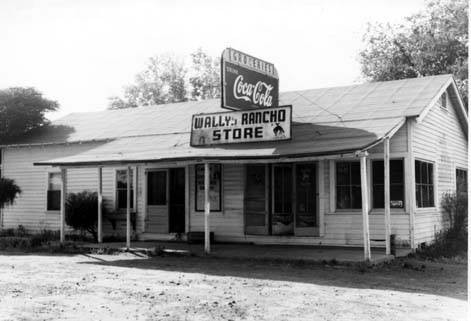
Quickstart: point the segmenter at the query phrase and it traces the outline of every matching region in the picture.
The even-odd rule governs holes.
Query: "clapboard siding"
[[[222,187],[223,191],[222,212],[211,212],[210,219],[210,230],[215,233],[216,240],[224,240],[236,238],[243,238],[244,232],[243,204],[244,200],[244,182],[243,180],[245,171],[243,165],[229,164],[224,164],[222,167]],[[195,211],[195,166],[189,166],[190,174],[190,221],[191,231],[204,231],[204,213]]]
[[[456,111],[449,97],[447,103],[447,108],[443,109],[437,102],[422,121],[416,124],[413,133],[413,150],[415,159],[425,160],[434,162],[435,178],[438,179],[436,186],[437,190],[435,194],[437,198],[435,201],[437,207],[426,209],[417,209],[415,215],[415,234],[416,244],[433,240],[435,233],[439,231],[443,228],[444,224],[441,213],[440,204],[441,199],[444,193],[456,191],[456,185],[455,171],[457,167],[467,169],[467,164],[468,144],[466,136],[461,128]]]
[[[407,152],[407,126],[405,123],[393,136],[390,140],[390,153],[400,153]],[[383,144],[379,144],[368,151],[372,154],[379,153],[383,154],[384,148]]]
[[[72,155],[95,147],[100,144],[84,144],[54,145],[36,147],[4,148],[4,176],[15,180],[22,190],[14,205],[4,208],[3,224],[4,228],[14,228],[21,225],[30,230],[50,229],[55,230],[59,229],[60,221],[60,211],[46,211],[47,191],[47,172],[59,172],[59,169],[45,166],[34,166],[32,163],[58,157]],[[93,192],[97,191],[98,173],[96,168],[67,169],[67,191],[73,193],[89,190]],[[103,196],[108,208],[114,210],[115,194],[115,168],[103,168]],[[104,219],[104,231],[112,230],[108,221]]]

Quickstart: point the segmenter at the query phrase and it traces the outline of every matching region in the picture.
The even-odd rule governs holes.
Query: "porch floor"
[[[358,263],[364,261],[363,255],[363,248],[355,247],[332,247],[322,246],[290,245],[265,245],[222,243],[216,243],[211,245],[211,257],[246,259],[256,259],[294,261],[318,262],[335,260],[340,263]],[[161,249],[170,254],[205,256],[203,244],[190,244],[183,242],[145,241],[137,241],[131,243],[130,251],[148,251],[156,249]],[[126,251],[125,242],[112,242],[103,244],[92,243],[88,243],[81,246],[85,248],[96,249],[104,248]],[[385,256],[385,248],[371,248],[372,259],[371,263],[379,263],[393,259],[393,256]],[[396,257],[401,257],[409,254],[412,250],[405,248],[396,249]]]

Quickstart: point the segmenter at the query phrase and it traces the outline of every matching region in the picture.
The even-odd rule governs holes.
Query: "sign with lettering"
[[[190,145],[194,147],[222,144],[270,141],[279,141],[291,139],[292,106],[281,106],[270,108],[249,110],[193,115],[192,121]]]
[[[235,110],[277,107],[279,91],[278,84],[278,77],[276,69],[273,64],[235,50],[230,47],[223,51],[221,62],[222,84],[222,107]]]

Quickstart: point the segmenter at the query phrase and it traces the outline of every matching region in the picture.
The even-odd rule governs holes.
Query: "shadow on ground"
[[[207,258],[189,256],[179,257],[170,256],[145,258],[139,257],[134,258],[105,260],[99,256],[87,256],[88,260],[79,264],[105,265],[125,268],[142,269],[186,273],[199,273],[212,276],[222,276],[265,280],[297,282],[320,285],[364,289],[390,290],[395,291],[445,296],[463,300],[467,300],[467,270],[465,264],[452,264],[426,263],[409,259],[403,260],[397,260],[390,264],[379,267],[366,269],[360,269],[356,266],[333,266],[299,262],[289,263],[285,262],[219,258],[205,257]],[[410,267],[421,267],[416,269]]]

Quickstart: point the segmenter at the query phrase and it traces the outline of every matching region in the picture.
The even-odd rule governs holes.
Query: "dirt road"
[[[190,257],[138,257],[131,254],[109,255],[14,255],[0,253],[0,320],[252,320],[465,320],[466,302],[466,265],[436,264],[426,264],[425,269],[413,262],[412,267],[418,267],[418,271],[398,264],[362,273],[351,268],[297,265]]]

